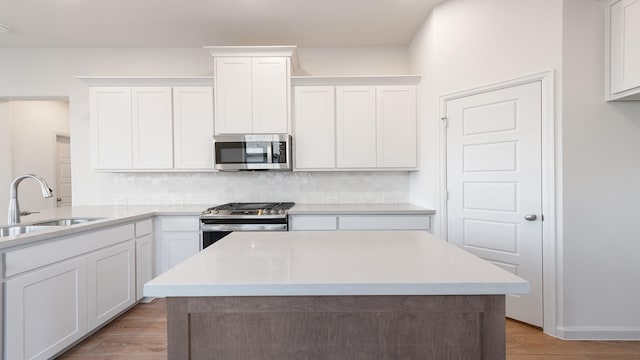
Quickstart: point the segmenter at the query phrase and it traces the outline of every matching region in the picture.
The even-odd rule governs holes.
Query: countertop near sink
[[[411,204],[406,203],[404,204],[296,204],[289,212],[290,215],[435,215],[435,210],[430,209]]]
[[[20,246],[49,239],[53,237],[63,236],[96,229],[102,227],[120,224],[159,215],[185,215],[198,216],[209,205],[151,205],[149,206],[77,206],[47,209],[41,209],[39,213],[35,213],[21,218],[20,225],[27,225],[48,220],[52,220],[68,218],[100,218],[96,220],[70,226],[54,226],[47,229],[19,235],[4,237],[0,237],[0,250],[14,246]],[[6,219],[2,219],[2,225],[6,225]]]

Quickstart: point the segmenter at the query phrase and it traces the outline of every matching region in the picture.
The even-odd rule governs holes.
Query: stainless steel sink
[[[103,219],[101,218],[66,218],[64,219],[60,219],[44,221],[34,223],[34,225],[41,226],[67,226],[84,223],[88,222]]]
[[[57,226],[37,225],[14,225],[10,226],[4,226],[0,227],[0,237],[12,236],[29,233],[37,231],[45,230],[50,229],[57,228]]]

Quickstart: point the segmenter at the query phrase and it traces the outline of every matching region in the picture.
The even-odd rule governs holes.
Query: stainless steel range
[[[234,231],[288,231],[288,210],[294,206],[294,202],[280,202],[278,203],[229,203],[207,209],[201,213],[200,219],[201,237],[201,249],[206,248],[230,233]]]

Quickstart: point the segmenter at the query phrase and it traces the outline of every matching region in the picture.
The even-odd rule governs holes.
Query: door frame
[[[561,302],[561,282],[558,276],[562,268],[561,258],[557,256],[561,249],[558,245],[560,239],[561,213],[561,197],[557,197],[556,181],[561,182],[559,168],[555,165],[560,164],[559,151],[562,139],[556,137],[555,92],[555,75],[554,70],[550,70],[491,84],[447,94],[440,96],[440,130],[439,134],[440,152],[440,223],[440,236],[448,241],[447,173],[447,139],[446,106],[448,101],[479,94],[521,85],[537,82],[541,82],[542,150],[542,213],[544,217],[542,224],[542,248],[543,314],[543,332],[557,337],[557,326],[560,315],[557,305]]]
[[[56,188],[54,193],[54,201],[51,208],[57,208],[57,202],[55,199],[57,199],[58,185],[57,181],[58,169],[57,170],[58,153],[57,144],[58,138],[68,138],[70,143],[70,137],[71,139],[70,133],[63,132],[57,131],[52,131],[52,165],[51,167],[53,179]]]

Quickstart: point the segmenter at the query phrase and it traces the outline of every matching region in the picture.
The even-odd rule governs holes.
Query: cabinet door
[[[247,57],[221,57],[214,59],[214,80],[215,84],[214,88],[215,96],[215,134],[252,133],[252,75],[251,77],[252,65],[251,58]]]
[[[612,93],[619,93],[623,91],[632,89],[640,86],[640,0],[622,0],[615,3],[611,6],[611,30],[610,38],[611,44],[611,89]]]
[[[195,254],[199,251],[200,236],[199,232],[167,232],[162,234],[164,259],[165,269],[167,270]]]
[[[132,127],[133,165],[134,169],[169,169],[173,167],[173,153],[172,104],[171,87],[137,87],[132,89]]]
[[[289,105],[289,74],[288,59],[276,57],[260,57],[252,59],[252,91],[253,113],[253,133],[288,133]]]
[[[144,284],[153,278],[153,235],[147,235],[137,239],[136,240],[136,300],[139,300],[143,298],[143,288]]]
[[[86,265],[85,258],[80,258],[47,267],[37,271],[8,280],[5,285],[6,298],[5,309],[5,354],[7,359],[47,359],[82,337],[87,331],[87,290]]]
[[[411,168],[416,167],[416,156],[417,152],[416,145],[417,138],[416,115],[416,86],[377,86],[376,91],[377,153],[377,168]]]
[[[337,137],[337,168],[376,168],[376,162],[376,103],[374,86],[337,86],[336,91],[336,115]]]
[[[132,169],[131,121],[132,117],[131,98],[131,89],[124,87],[91,87],[89,92],[90,102],[90,113],[92,149],[92,161],[94,169]]]
[[[173,87],[174,117],[174,168],[179,169],[213,169],[213,138],[214,130],[213,125],[214,121],[213,114],[213,91],[211,87]]]
[[[135,272],[135,242],[132,240],[127,242],[120,244],[91,253],[87,257],[88,297],[88,330],[91,331],[135,303],[136,292],[135,283],[136,279]]]
[[[336,167],[335,148],[335,88],[331,86],[299,86],[295,88],[294,133],[293,140],[295,144],[293,148],[295,152],[294,169],[332,169]]]

